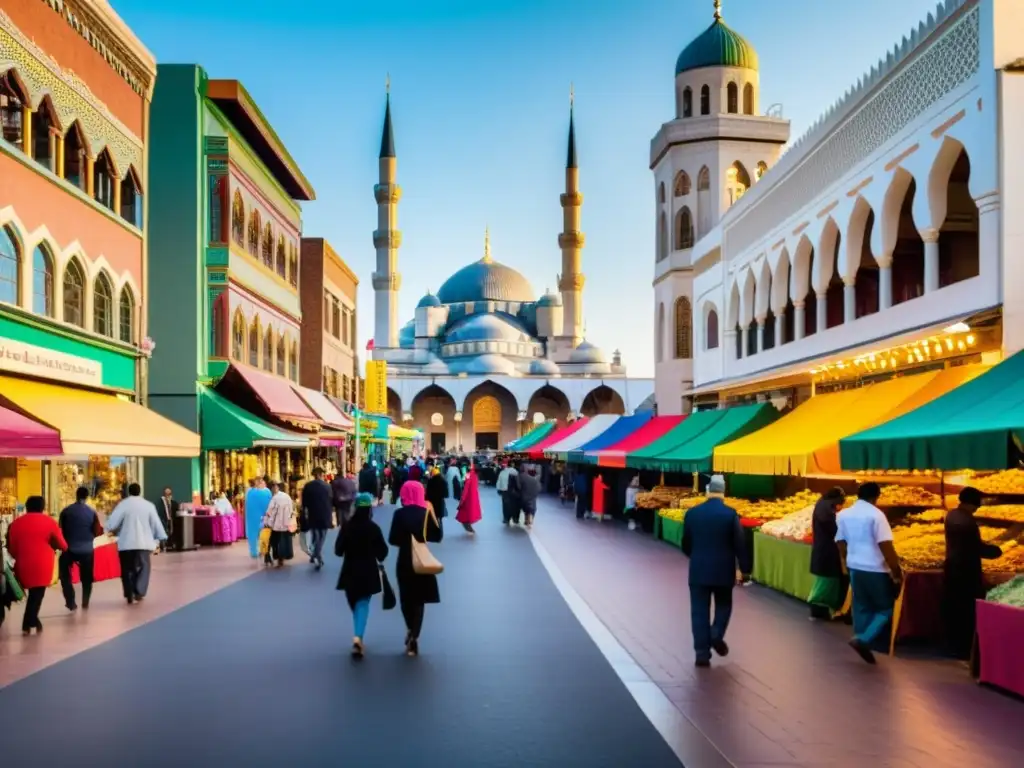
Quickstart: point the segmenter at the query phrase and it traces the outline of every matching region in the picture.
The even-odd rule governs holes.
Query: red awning
[[[324,393],[305,387],[293,385],[294,389],[305,403],[327,427],[342,430],[354,430],[354,422],[336,407],[332,401]]]
[[[549,447],[570,436],[589,422],[589,418],[583,417],[555,431],[545,439],[530,448],[527,453],[531,458],[540,459],[544,457],[544,451]]]
[[[0,456],[25,458],[32,457],[60,456],[64,452],[58,431],[12,410],[0,407]]]
[[[596,452],[598,466],[626,468],[626,455],[631,452],[639,450],[668,433],[682,422],[687,416],[661,416],[653,418],[640,428],[616,443],[607,448]]]
[[[293,389],[291,383],[285,379],[247,366],[232,364],[215,387],[217,391],[246,409],[251,410],[246,398],[239,399],[235,396],[247,394],[238,392],[239,384],[247,390],[267,413],[282,420],[295,421],[316,425],[321,421],[314,412]]]

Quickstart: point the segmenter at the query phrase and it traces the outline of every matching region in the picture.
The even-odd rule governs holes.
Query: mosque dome
[[[534,301],[533,290],[526,278],[513,268],[486,258],[463,267],[455,273],[441,286],[437,296],[442,304],[453,304],[466,302],[497,301],[529,303]]]
[[[549,306],[553,307],[562,306],[562,299],[560,295],[556,293],[552,293],[548,292],[538,300],[537,305],[539,307],[545,307]]]
[[[528,342],[532,340],[524,327],[507,315],[486,313],[488,314],[473,314],[454,323],[445,334],[445,342],[450,343],[479,341],[499,341],[515,343]]]
[[[603,351],[594,345],[584,340],[582,343],[573,350],[570,356],[570,364],[606,364],[607,360]]]
[[[417,305],[417,308],[428,308],[441,306],[441,301],[437,296],[429,292],[420,299]]]
[[[416,331],[415,326],[415,321],[413,320],[405,324],[399,331],[399,344],[400,348],[411,348],[415,346],[415,335]]]
[[[758,56],[752,45],[744,38],[725,24],[722,18],[720,4],[716,3],[715,17],[711,25],[687,45],[677,59],[676,68],[676,75],[692,70],[707,67],[731,67],[758,70]]]
[[[451,373],[456,374],[464,373],[468,375],[515,375],[515,365],[511,360],[498,354],[489,353],[461,359],[453,359],[448,366]]]
[[[537,375],[552,376],[560,374],[560,370],[557,364],[548,359],[536,359],[531,362],[529,368],[530,375]]]

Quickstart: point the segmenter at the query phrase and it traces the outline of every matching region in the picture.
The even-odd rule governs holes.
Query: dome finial
[[[491,249],[490,245],[489,230],[489,226],[485,228],[485,237],[483,263],[492,263]]]
[[[722,4],[721,0],[714,0],[714,18],[717,22],[722,20]]]

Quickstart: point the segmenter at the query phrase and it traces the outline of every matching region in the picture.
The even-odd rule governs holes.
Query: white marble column
[[[824,292],[816,293],[816,333],[820,333],[827,329],[827,294]]]
[[[777,314],[775,317],[775,336],[774,343],[775,347],[778,347],[785,343],[784,334],[785,326],[783,314]]]
[[[852,279],[851,281],[844,281],[844,325],[853,322],[856,318],[856,296],[855,283]]]
[[[939,231],[931,229],[919,232],[924,244],[924,293],[930,293],[939,289]]]
[[[805,309],[803,301],[794,303],[794,340],[799,341],[804,338],[805,326]]]
[[[739,359],[742,355],[736,356],[736,330],[726,330],[723,335],[723,340],[728,358],[735,359]]]
[[[891,261],[880,266],[879,271],[879,310],[883,311],[892,307],[893,292],[892,279]]]
[[[740,338],[741,339],[740,346],[740,357],[748,357],[749,329],[749,325],[741,327]]]
[[[757,352],[760,353],[764,351],[765,316],[757,319],[757,328],[756,332],[757,336]]]

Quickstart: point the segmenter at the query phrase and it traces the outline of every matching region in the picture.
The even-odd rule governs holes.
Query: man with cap
[[[707,500],[686,512],[682,544],[683,552],[690,557],[689,579],[691,623],[697,667],[710,667],[712,649],[720,656],[726,656],[729,651],[725,636],[731,615],[733,591],[736,581],[737,562],[742,575],[750,574],[751,566],[747,559],[742,528],[738,512],[724,503],[725,481],[723,476],[714,474],[707,486]],[[713,597],[715,605],[714,621],[711,620],[711,603]]]

